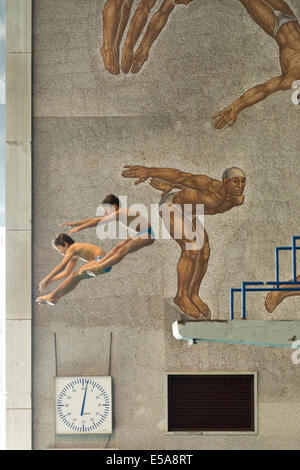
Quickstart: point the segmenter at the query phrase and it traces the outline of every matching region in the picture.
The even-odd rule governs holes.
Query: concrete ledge
[[[300,338],[300,321],[277,321],[267,320],[263,321],[241,320],[234,320],[228,322],[206,321],[201,321],[181,322],[177,321],[172,324],[173,336],[179,340],[186,340],[191,344],[199,342],[211,342],[233,344],[274,347],[293,349],[293,342]]]

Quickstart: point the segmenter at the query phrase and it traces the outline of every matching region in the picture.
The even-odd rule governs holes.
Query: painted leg
[[[287,1],[281,0],[266,0],[264,1],[272,7],[272,8],[290,16],[295,16],[294,12],[291,9],[286,2]]]
[[[273,33],[275,25],[276,18],[273,9],[269,6],[262,0],[240,0],[247,10],[252,19],[269,35],[273,38]]]
[[[151,10],[154,6],[157,0],[141,0],[131,20],[125,43],[122,54],[122,59],[121,68],[123,73],[127,74],[131,67],[133,59],[133,53],[135,45],[139,38],[147,22],[149,14]]]
[[[118,57],[116,50],[116,39],[121,18],[122,7],[124,0],[108,0],[105,5],[103,11],[103,45],[100,50],[101,51],[106,69],[112,74],[116,75],[120,73]]]
[[[193,274],[196,268],[197,258],[199,251],[194,251],[182,249],[182,251],[177,267],[178,284],[178,288],[176,296],[174,299],[174,303],[179,306],[182,311],[188,315],[194,318],[199,320],[201,316],[201,311],[199,307],[194,305],[190,297],[190,286]]]
[[[196,271],[197,259],[200,250],[195,245],[195,249],[191,250],[187,249],[189,243],[197,241],[196,240],[195,234],[192,221],[187,217],[185,217],[180,208],[173,204],[170,206],[166,206],[161,210],[160,214],[163,220],[165,226],[176,243],[178,243],[181,249],[181,255],[177,267],[178,288],[174,303],[179,306],[184,313],[199,320],[201,316],[201,311],[192,301],[190,297],[190,288],[195,271]]]
[[[115,48],[117,56],[117,60],[119,64],[119,56],[120,46],[123,36],[125,30],[128,23],[131,11],[132,5],[134,0],[125,0],[122,8],[121,17],[118,30],[115,44]]]
[[[174,1],[170,0],[164,0],[163,4],[157,12],[153,16],[150,21],[142,41],[140,45],[134,55],[131,71],[133,73],[137,73],[142,68],[143,64],[147,61],[149,54],[150,49],[153,43],[156,39],[165,26],[169,17],[169,16],[175,7]]]
[[[196,261],[196,267],[192,281],[190,287],[190,292],[189,290],[190,297],[194,305],[196,305],[198,309],[202,314],[206,320],[210,319],[211,313],[209,308],[203,301],[199,296],[199,290],[203,279],[205,275],[207,270],[210,253],[210,247],[208,237],[205,231],[204,238],[204,242],[203,246],[199,252]]]
[[[58,299],[59,298],[65,295],[71,291],[75,289],[75,288],[81,280],[88,277],[87,275],[81,276],[80,276],[78,271],[77,271],[73,273],[62,283],[51,293],[43,296],[38,297],[36,300],[37,303],[44,304],[55,305]]]
[[[101,261],[96,262],[92,262],[87,265],[84,265],[79,271],[79,275],[84,274],[88,272],[93,274],[96,276],[103,273],[105,269],[109,268],[118,263],[127,255],[153,243],[155,241],[150,239],[135,238],[131,238],[122,242],[111,250]]]

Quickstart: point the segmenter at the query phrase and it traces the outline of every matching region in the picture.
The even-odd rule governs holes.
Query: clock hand
[[[87,391],[88,385],[88,381],[87,383],[84,395],[82,406],[81,413],[81,417],[82,415],[83,417],[85,404]]]

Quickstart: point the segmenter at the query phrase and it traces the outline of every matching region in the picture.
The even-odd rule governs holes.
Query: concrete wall
[[[178,7],[154,48],[147,64],[140,74],[114,77],[106,72],[99,51],[102,40],[102,13],[104,0],[33,0],[33,124],[34,152],[33,156],[34,272],[33,295],[38,296],[37,283],[60,261],[50,242],[59,231],[59,222],[93,216],[104,195],[113,192],[128,196],[128,202],[158,203],[159,195],[148,185],[134,186],[132,181],[121,178],[123,164],[144,164],[148,166],[171,167],[220,178],[225,168],[236,165],[244,169],[248,179],[245,204],[225,214],[206,218],[206,226],[210,239],[212,252],[208,270],[201,291],[204,300],[209,302],[215,319],[229,319],[229,289],[244,280],[270,280],[274,275],[273,248],[290,241],[292,234],[299,234],[298,216],[300,200],[296,197],[300,172],[298,162],[300,110],[291,103],[291,92],[280,93],[242,113],[234,128],[218,132],[212,126],[211,116],[251,86],[278,74],[278,50],[275,42],[256,26],[239,3],[233,0],[195,0],[188,8]],[[83,282],[53,308],[35,305],[33,336],[34,449],[85,447],[89,448],[150,449],[260,449],[297,448],[300,425],[297,416],[300,412],[299,367],[291,363],[291,351],[232,345],[203,344],[190,348],[172,338],[171,323],[181,317],[180,311],[169,300],[176,293],[176,265],[179,254],[178,246],[171,241],[158,241],[152,246],[130,256],[105,276]],[[258,371],[258,434],[254,436],[176,436],[166,434],[166,372],[188,372],[213,371]],[[111,372],[114,382],[114,432],[107,444],[107,437],[55,437],[53,378],[55,374],[54,332],[57,333],[58,375],[107,375],[109,334],[113,335]],[[262,295],[256,295],[248,305],[249,319],[299,319],[299,299],[286,301],[273,315],[265,314]],[[94,229],[78,233],[75,240],[99,243]],[[288,2],[300,17],[300,5],[295,1]],[[101,244],[106,251],[114,245],[112,241]],[[286,276],[290,279],[291,274],[286,263]]]

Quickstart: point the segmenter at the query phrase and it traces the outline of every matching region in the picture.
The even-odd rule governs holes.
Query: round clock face
[[[102,434],[106,434],[111,433],[111,377],[77,377],[73,378],[56,378],[56,430],[57,434],[80,434],[84,433],[89,434],[95,433]]]

